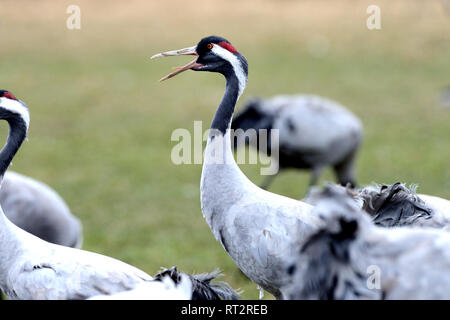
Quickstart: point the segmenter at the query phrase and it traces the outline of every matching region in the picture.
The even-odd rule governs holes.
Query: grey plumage
[[[156,57],[192,54],[197,57],[192,62],[163,78],[162,80],[172,77],[190,68],[196,71],[218,72],[226,78],[225,92],[213,118],[212,130],[210,130],[205,150],[200,186],[200,198],[203,215],[213,234],[244,274],[261,288],[266,290],[277,298],[281,298],[280,290],[289,280],[284,271],[286,263],[290,260],[298,243],[315,231],[318,225],[318,219],[310,213],[312,207],[299,201],[268,192],[257,187],[242,172],[235,161],[232,151],[230,129],[234,108],[247,83],[248,65],[244,57],[234,49],[230,52],[226,47],[232,46],[227,40],[220,37],[213,36],[204,38],[194,47],[160,53],[152,57]]]
[[[119,292],[111,294],[98,295],[90,298],[96,300],[218,300],[222,299],[227,300],[234,300],[238,299],[237,293],[225,282],[210,282],[221,275],[218,270],[208,273],[196,275],[191,275],[186,273],[178,272],[176,266],[168,269],[163,269],[154,276],[153,280],[140,284],[129,290]]]
[[[308,169],[312,170],[310,186],[316,184],[322,170],[328,166],[332,166],[341,185],[356,185],[356,180],[354,170],[354,163],[356,154],[362,140],[362,124],[356,116],[342,106],[335,102],[318,96],[308,95],[282,95],[267,99],[253,99],[247,102],[243,110],[235,116],[231,128],[235,130],[240,129],[244,130],[253,129],[257,130],[264,129],[279,129],[279,146],[272,146],[269,132],[267,143],[269,154],[278,161],[280,170],[287,168]],[[249,136],[243,139],[243,132],[236,131],[235,147],[238,141],[244,141],[254,147],[258,148],[261,141],[256,138]],[[264,182],[263,187],[267,188],[272,180],[273,175]],[[278,152],[272,152],[276,147]]]
[[[431,219],[433,213],[432,209],[426,206],[425,202],[419,198],[415,192],[416,188],[415,186],[408,188],[402,183],[398,182],[391,185],[383,185],[376,188],[364,188],[359,192],[359,196],[363,201],[362,209],[371,215],[375,224],[387,227],[410,225],[415,223],[419,219]]]
[[[192,283],[188,276],[184,274],[182,274],[178,283],[175,283],[168,275],[158,280],[145,282],[130,290],[115,293],[107,295],[99,295],[89,298],[89,300],[191,300],[192,294]]]
[[[217,269],[212,272],[194,275],[178,272],[176,266],[168,269],[164,269],[154,276],[154,280],[160,280],[169,275],[176,285],[181,281],[181,275],[184,274],[188,276],[192,283],[192,300],[239,300],[239,294],[230,287],[226,282],[220,281],[210,282],[223,275]]]
[[[45,184],[28,177],[7,170],[12,158],[26,136],[30,118],[27,104],[18,99],[8,90],[0,90],[0,118],[8,122],[10,129],[7,143],[1,150],[3,156],[0,160],[0,169],[2,181],[0,192],[0,203],[8,219],[21,228],[45,240],[53,243],[71,247],[81,247],[82,241],[82,230],[80,222],[73,216],[63,199],[53,190]]]
[[[18,227],[8,220],[0,206],[0,289],[10,299],[83,299],[102,294],[111,294],[133,289],[153,279],[150,276],[136,268],[114,259],[90,252],[58,245],[44,241]],[[0,152],[0,182],[15,155],[26,138],[29,122],[29,112],[27,106],[10,94],[9,97],[0,97],[0,118],[8,121],[10,128],[6,143]]]
[[[293,264],[287,268],[287,273],[293,277],[292,283],[283,289],[284,298],[292,300],[303,299],[354,299],[359,297],[366,299],[372,298],[374,292],[363,290],[366,280],[361,270],[350,265],[350,246],[357,236],[359,227],[358,222],[362,218],[347,212],[354,212],[359,208],[345,189],[338,186],[329,184],[322,192],[316,192],[317,202],[314,211],[325,222],[323,227],[311,236],[304,244],[300,244],[299,254]],[[327,212],[335,204],[331,201],[339,201],[338,209],[332,208],[339,211]]]
[[[375,224],[386,227],[417,226],[439,228],[450,228],[450,201],[445,199],[428,195],[416,193],[417,186],[413,185],[408,188],[405,183],[397,182],[389,185],[382,185],[376,184],[359,189],[347,190],[348,193],[360,207],[363,210],[371,216]],[[321,199],[321,193],[320,188],[312,188],[303,201],[315,206]],[[334,184],[333,188],[345,190],[345,188]]]
[[[80,248],[82,244],[82,226],[79,220],[73,215],[65,202],[57,193],[44,183],[17,173],[12,171],[7,171],[4,176],[0,191],[0,204],[9,220],[22,229],[46,241],[64,246]]]
[[[310,237],[305,243],[299,245],[298,255],[286,272],[292,276],[291,284],[282,289],[284,297],[288,299],[450,299],[450,294],[450,255],[450,234],[441,230],[426,228],[405,227],[401,228],[381,228],[372,223],[367,213],[362,211],[347,190],[333,186],[327,186],[313,212],[323,220],[324,226]]]

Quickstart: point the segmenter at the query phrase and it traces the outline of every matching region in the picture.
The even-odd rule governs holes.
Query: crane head
[[[7,90],[0,90],[0,118],[5,119],[10,116],[5,115],[5,112],[11,114],[15,116],[20,116],[28,128],[30,118],[29,113],[28,106],[22,101],[16,98],[12,93]]]
[[[0,90],[0,98],[5,98],[13,100],[18,100],[12,93],[7,90]]]
[[[244,56],[239,53],[229,41],[221,37],[215,36],[210,36],[204,38],[195,46],[177,50],[163,52],[150,57],[153,58],[183,55],[194,55],[196,59],[181,67],[176,67],[174,71],[161,79],[159,80],[162,81],[171,78],[187,70],[217,72],[225,75],[226,76],[234,74],[240,79],[246,79],[248,71],[247,62]]]

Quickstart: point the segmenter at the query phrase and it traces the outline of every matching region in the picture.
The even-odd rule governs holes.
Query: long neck
[[[214,131],[220,131],[224,135],[230,127],[235,107],[240,94],[240,90],[243,90],[239,86],[239,81],[234,73],[226,76],[226,87],[225,92],[217,110],[214,117],[210,128]]]
[[[25,122],[20,118],[12,118],[8,119],[9,127],[9,134],[6,143],[0,152],[0,179],[2,180],[5,173],[11,163],[12,160],[26,137],[27,132],[27,128]]]
[[[5,280],[4,276],[14,258],[14,254],[17,254],[22,246],[20,234],[25,233],[7,219],[1,207],[0,208],[0,285],[3,286]],[[0,185],[6,171],[15,155],[26,137],[27,127],[24,121],[20,117],[16,118],[12,118],[8,117],[9,129],[9,134],[5,145],[0,152]]]
[[[217,221],[213,216],[219,216],[223,214],[247,192],[255,186],[242,172],[235,162],[231,146],[230,129],[233,114],[236,103],[243,89],[240,86],[238,78],[234,75],[226,76],[226,87],[225,92],[213,119],[206,147],[202,172],[201,183],[201,203],[203,213],[217,239],[220,232],[218,228]]]

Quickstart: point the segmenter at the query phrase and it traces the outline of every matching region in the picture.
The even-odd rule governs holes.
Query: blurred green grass
[[[32,3],[8,1],[0,16],[0,34],[4,40],[0,52],[0,83],[28,104],[31,112],[29,139],[15,159],[11,169],[46,182],[60,193],[84,225],[84,248],[118,258],[153,274],[162,266],[177,265],[181,271],[204,272],[220,267],[231,286],[244,290],[243,298],[255,299],[259,296],[255,285],[244,278],[213,236],[202,216],[199,198],[200,165],[174,165],[170,160],[172,130],[179,128],[193,129],[193,120],[203,120],[205,130],[223,93],[224,80],[216,74],[189,72],[162,84],[156,82],[174,66],[184,63],[183,57],[150,62],[149,56],[162,50],[179,48],[195,44],[202,36],[215,33],[226,36],[248,59],[250,71],[248,87],[239,104],[252,96],[268,96],[284,93],[314,93],[339,101],[361,117],[365,127],[364,142],[358,158],[358,179],[361,184],[403,182],[419,184],[419,192],[450,198],[450,110],[439,107],[435,100],[442,89],[450,84],[449,23],[441,15],[438,8],[427,5],[423,15],[406,4],[403,11],[382,1],[382,9],[386,14],[382,30],[370,32],[364,28],[366,1],[359,2],[360,12],[347,2],[336,4],[337,18],[330,23],[323,1],[307,2],[297,16],[288,15],[290,1],[282,2],[283,9],[275,13],[265,8],[278,5],[266,0],[263,8],[254,7],[247,20],[241,11],[230,17],[233,22],[202,15],[210,9],[203,8],[200,15],[187,8],[187,17],[148,9],[143,1],[132,1],[123,15],[119,11],[125,7],[117,1],[112,8],[99,11],[81,0],[82,30],[74,31],[65,30],[65,7],[69,1],[54,5],[45,0],[40,15],[33,15]],[[303,196],[306,189],[308,172],[289,171],[282,174],[274,181],[271,191],[296,198]],[[306,44],[311,33],[321,34],[329,39],[329,50],[323,57],[312,56]],[[264,179],[258,175],[258,166],[242,166],[251,180],[258,184]],[[332,171],[327,171],[320,181],[333,180]],[[238,9],[240,4],[231,1],[227,10]],[[198,19],[196,24],[180,26],[191,19]],[[20,14],[4,15],[14,7]],[[266,16],[268,21],[279,23],[260,25]],[[167,4],[167,10],[181,3]],[[6,138],[6,125],[0,131]],[[349,13],[349,19],[337,19]],[[405,27],[405,22],[419,22]],[[247,27],[251,33],[241,32]]]

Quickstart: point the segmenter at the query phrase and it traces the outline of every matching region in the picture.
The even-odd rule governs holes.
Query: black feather
[[[433,210],[426,205],[415,193],[413,188],[408,188],[403,184],[398,182],[391,185],[383,185],[377,191],[370,188],[364,189],[359,193],[363,201],[363,209],[371,215],[374,223],[385,227],[389,227],[411,225],[419,219],[427,219],[431,218],[433,214]]]
[[[218,270],[214,270],[213,272],[194,275],[186,274],[192,282],[192,300],[238,300],[239,298],[238,293],[231,288],[226,282],[220,281],[210,282],[223,275]],[[182,273],[178,272],[176,267],[171,267],[173,268],[163,270],[155,275],[154,279],[159,281],[167,275],[177,284],[180,282]]]

